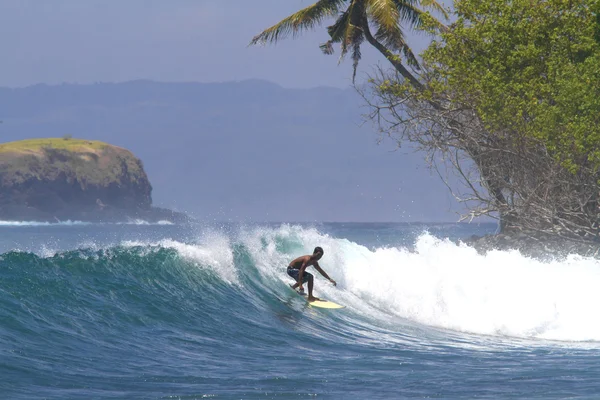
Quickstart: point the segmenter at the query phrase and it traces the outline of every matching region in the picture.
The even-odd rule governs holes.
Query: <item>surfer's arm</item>
[[[326,272],[320,267],[318,263],[315,263],[314,267],[319,271],[321,275],[327,279],[335,286],[337,285],[336,281],[330,278]]]

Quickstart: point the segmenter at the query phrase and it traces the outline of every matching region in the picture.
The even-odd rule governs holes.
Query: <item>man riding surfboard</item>
[[[314,279],[312,274],[305,271],[307,267],[314,266],[320,274],[331,282],[335,286],[337,285],[336,281],[330,278],[324,270],[319,266],[318,262],[324,254],[322,247],[315,247],[313,254],[301,256],[291,261],[287,268],[287,274],[298,282],[293,285],[289,285],[294,289],[298,288],[298,291],[303,294],[304,292],[303,283],[308,282],[308,301],[313,302],[311,301],[320,300],[312,295],[313,291]]]

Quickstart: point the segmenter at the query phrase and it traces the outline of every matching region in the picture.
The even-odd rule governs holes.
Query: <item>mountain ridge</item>
[[[24,88],[0,88],[0,131],[3,141],[18,140],[33,137],[60,137],[67,135],[103,141],[129,149],[142,159],[154,189],[153,196],[156,204],[192,213],[199,219],[341,221],[350,220],[395,221],[456,221],[456,204],[442,183],[426,169],[422,154],[416,154],[407,147],[396,149],[396,144],[389,140],[378,146],[379,138],[374,127],[361,118],[365,111],[363,100],[353,88],[318,87],[307,89],[287,89],[267,81],[258,80],[218,83],[174,83],[137,80],[119,83],[37,85]],[[311,187],[315,196],[298,195],[298,187]]]

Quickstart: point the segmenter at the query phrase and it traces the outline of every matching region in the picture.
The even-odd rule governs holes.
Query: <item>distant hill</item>
[[[36,137],[61,137],[65,135],[103,141],[129,149],[141,159],[153,188],[154,204],[189,212],[198,218],[212,220],[294,221],[455,221],[457,206],[442,183],[424,167],[422,156],[403,149],[394,152],[390,141],[378,146],[372,125],[361,126],[362,101],[352,88],[285,89],[267,81],[248,81],[204,84],[198,83],[161,83],[145,81],[83,85],[64,84],[55,86],[39,85],[18,89],[0,88],[0,142]]]

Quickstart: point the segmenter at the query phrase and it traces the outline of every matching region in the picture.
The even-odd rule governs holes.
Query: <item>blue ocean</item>
[[[495,232],[494,224],[204,224],[178,225],[132,221],[118,224],[0,222],[0,399],[330,399],[477,398],[500,399],[599,398],[600,390],[600,323],[594,310],[600,302],[600,261],[572,255],[553,261],[537,261],[514,251],[494,251],[482,256],[459,239]],[[320,266],[339,284],[335,287],[311,268],[315,278],[315,295],[347,306],[340,310],[315,309],[289,288],[285,270],[291,258],[311,252],[316,245],[326,250]]]

